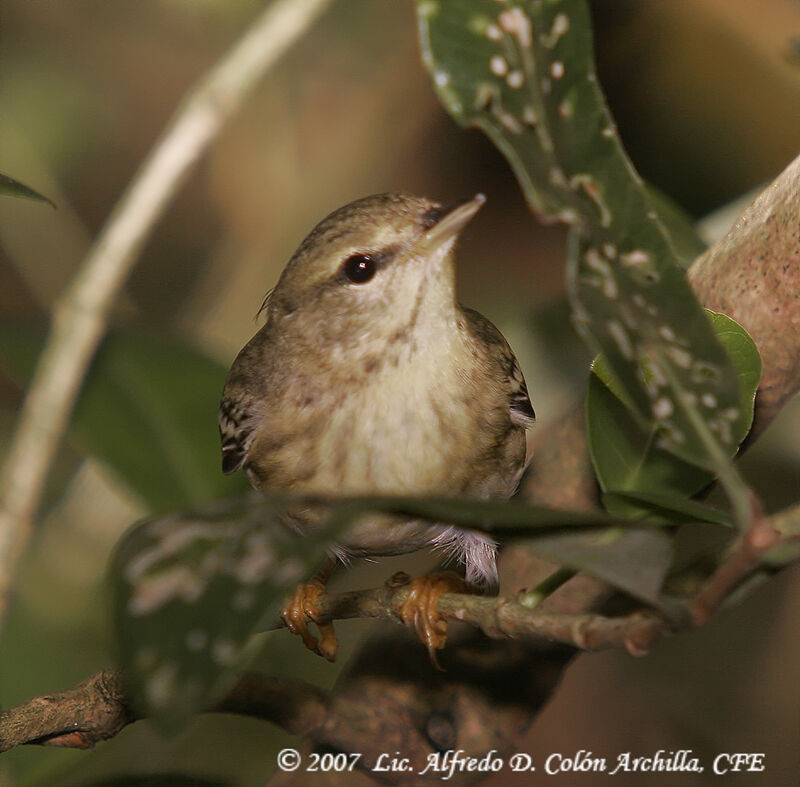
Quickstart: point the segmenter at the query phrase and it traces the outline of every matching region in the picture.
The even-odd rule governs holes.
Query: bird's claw
[[[451,572],[438,572],[422,577],[415,578],[411,581],[407,597],[399,610],[404,623],[413,628],[427,649],[431,661],[437,669],[442,669],[438,661],[436,652],[444,648],[447,637],[447,623],[438,610],[439,599],[442,594],[450,592],[463,592],[467,586],[462,578]]]
[[[305,647],[330,661],[334,662],[338,649],[338,643],[332,622],[321,620],[321,615],[319,611],[319,598],[325,591],[325,584],[316,578],[309,583],[298,585],[291,597],[287,599],[281,612],[281,617],[289,631],[301,637]],[[309,631],[308,624],[309,619],[316,624],[319,634],[319,640]]]

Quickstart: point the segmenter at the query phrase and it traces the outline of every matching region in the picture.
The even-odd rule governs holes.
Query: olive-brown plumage
[[[219,413],[224,472],[243,468],[254,488],[324,495],[396,494],[417,495],[456,495],[506,499],[515,491],[525,462],[525,431],[534,418],[524,380],[508,344],[496,328],[476,311],[461,306],[456,299],[453,247],[459,233],[484,202],[482,195],[448,208],[428,199],[398,194],[385,194],[358,200],[332,213],[311,232],[290,260],[265,305],[267,321],[238,355],[228,376]],[[445,548],[465,564],[467,581],[480,584],[496,579],[495,543],[485,536],[437,524],[379,516],[357,523],[336,549],[337,556],[401,554],[433,544]],[[311,518],[299,528],[315,526]]]

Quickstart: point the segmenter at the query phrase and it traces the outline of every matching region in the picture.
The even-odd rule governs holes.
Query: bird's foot
[[[413,628],[427,649],[432,663],[441,670],[435,651],[443,649],[447,638],[447,623],[438,610],[439,599],[442,594],[450,592],[464,592],[470,588],[461,577],[452,572],[438,572],[415,578],[411,581],[407,597],[400,608],[400,614],[405,624]]]
[[[281,617],[289,631],[301,637],[303,642],[306,647],[331,662],[335,660],[338,647],[338,643],[332,622],[321,620],[321,615],[319,609],[319,599],[326,589],[325,584],[318,577],[305,584],[298,585],[293,594],[286,601],[281,612]],[[319,640],[309,631],[308,624],[309,619],[316,624],[319,634]]]

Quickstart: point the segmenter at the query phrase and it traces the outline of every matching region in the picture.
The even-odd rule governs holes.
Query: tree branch
[[[639,613],[621,617],[607,617],[595,614],[576,614],[542,611],[523,605],[517,595],[491,597],[459,593],[445,593],[440,596],[437,609],[443,619],[458,621],[472,625],[492,639],[546,640],[585,650],[598,650],[623,647],[635,655],[643,655],[654,641],[672,629],[665,621],[653,614]],[[401,609],[408,595],[409,576],[399,571],[381,587],[321,596],[319,600],[320,619],[324,621],[357,618],[375,618],[402,623]],[[280,617],[269,623],[268,629],[282,629],[286,625]]]
[[[103,670],[69,690],[57,694],[40,696],[0,713],[0,752],[28,744],[84,749],[115,736],[126,726],[139,718],[125,689],[122,675],[114,670]],[[253,716],[276,723],[288,731],[300,735],[313,735],[330,720],[325,693],[305,682],[273,678],[255,673],[244,673],[212,711]]]
[[[47,475],[88,366],[104,332],[110,310],[150,232],[190,170],[259,79],[328,6],[331,0],[277,0],[268,6],[222,60],[195,85],[118,202],[74,278],[55,308],[50,336],[40,358],[0,478],[0,625],[5,614],[15,567],[31,535],[33,522]]]

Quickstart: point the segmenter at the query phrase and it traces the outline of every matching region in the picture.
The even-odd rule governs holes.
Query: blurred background
[[[564,231],[534,223],[505,162],[479,132],[460,130],[439,106],[419,61],[413,5],[395,0],[339,0],[275,68],[228,126],[162,219],[116,309],[114,324],[131,336],[144,336],[145,358],[159,354],[159,342],[189,348],[211,359],[194,405],[203,462],[218,463],[215,412],[226,367],[257,327],[256,312],[289,256],[314,224],[337,206],[370,193],[400,189],[449,201],[483,191],[489,202],[463,237],[459,258],[461,300],[485,313],[505,333],[521,361],[540,423],[546,423],[582,394],[589,355],[570,327],[563,291]],[[8,441],[22,397],[21,378],[9,356],[45,326],[48,313],[130,178],[194,80],[216,61],[261,7],[252,0],[62,0],[56,3],[8,0],[0,18],[0,169],[56,201],[57,212],[37,203],[0,197],[0,355],[0,454]],[[594,0],[599,74],[625,143],[640,172],[698,219],[773,178],[800,149],[800,2],[788,0]],[[541,762],[548,753],[584,749],[613,760],[618,752],[692,749],[701,756],[726,751],[767,752],[765,775],[741,777],[742,784],[795,784],[800,767],[800,687],[795,666],[800,662],[800,571],[794,568],[701,632],[671,639],[642,661],[617,652],[582,657],[571,667],[558,694],[520,748]],[[84,459],[79,438],[61,450],[38,532],[20,576],[12,615],[0,644],[0,705],[7,707],[35,695],[64,689],[112,662],[103,576],[110,551],[125,526],[156,507],[106,462]],[[142,721],[91,753],[27,748],[0,757],[0,785],[121,783],[124,776],[171,773],[189,775],[193,784],[262,784],[274,767],[274,752],[293,739],[262,722],[222,716],[198,719],[186,732],[165,741]],[[795,401],[742,462],[771,511],[797,499],[800,488],[800,408]],[[371,622],[337,624],[345,650],[335,666],[309,654],[285,632],[272,633],[259,667],[329,686]],[[376,585],[398,568],[416,569],[407,558],[341,572],[338,588]],[[517,783],[600,784],[593,776],[536,774]],[[699,778],[660,776],[658,784],[705,784],[715,778],[708,772]]]

